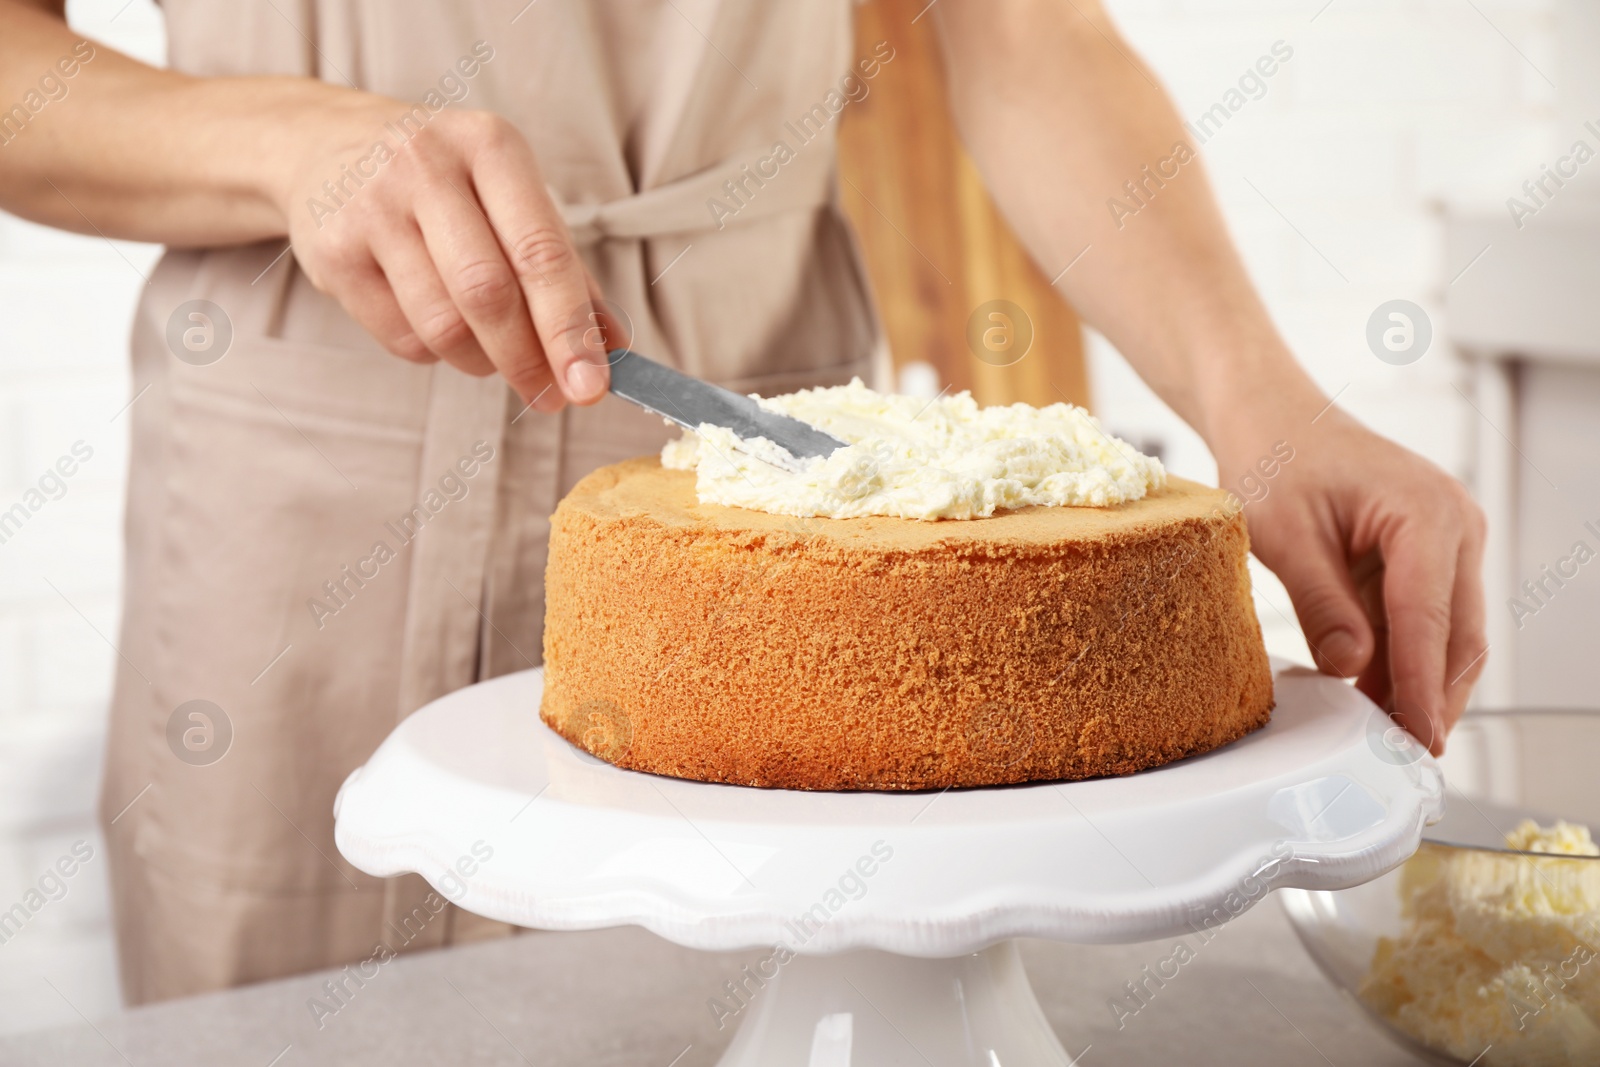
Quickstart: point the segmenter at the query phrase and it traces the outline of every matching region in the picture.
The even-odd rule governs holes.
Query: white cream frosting
[[[1110,506],[1137,500],[1166,483],[1162,464],[1109,434],[1084,409],[1060,402],[1040,409],[1024,404],[981,408],[967,392],[934,399],[879,394],[856,379],[846,386],[813,389],[771,398],[755,398],[762,407],[813,424],[847,443],[828,457],[795,461],[767,439],[741,440],[728,429],[706,424],[665,446],[661,456],[664,467],[696,471],[698,501],[802,517],[890,516],[925,520],[987,518],[999,510],[1031,506]]]
[[[1425,845],[1404,867],[1401,878],[1403,927],[1398,936],[1381,938],[1359,995],[1377,1012],[1425,1044],[1482,1067],[1535,1064],[1541,1067],[1600,1063],[1600,959],[1595,947],[1600,921],[1600,854],[1586,827],[1559,821],[1546,829],[1528,819],[1506,836],[1507,846],[1524,854]]]

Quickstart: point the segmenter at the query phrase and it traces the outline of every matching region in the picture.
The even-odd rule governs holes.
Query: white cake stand
[[[1329,890],[1358,884],[1391,869],[1416,850],[1423,826],[1443,814],[1443,780],[1434,762],[1354,688],[1281,663],[1276,673],[1278,707],[1269,726],[1219,751],[1125,778],[908,794],[770,791],[683,781],[618,769],[570,746],[538,721],[541,673],[523,671],[453,693],[406,719],[342,788],[335,804],[337,846],[353,865],[377,877],[416,871],[451,901],[478,914],[526,927],[567,930],[638,924],[680,945],[706,950],[762,950],[759,959],[706,993],[709,1011],[739,1029],[721,1067],[821,1067],[907,1063],[980,1067],[1063,1067],[1073,1062],[1051,1031],[1028,983],[1012,938],[1037,937],[1084,943],[1139,941],[1216,926],[1282,886]]]

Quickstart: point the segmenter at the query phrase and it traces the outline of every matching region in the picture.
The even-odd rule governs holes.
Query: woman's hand
[[[1254,553],[1284,582],[1319,669],[1339,677],[1358,676],[1358,686],[1436,754],[1443,751],[1446,734],[1461,716],[1472,685],[1484,666],[1487,649],[1482,571],[1485,517],[1460,483],[1424,459],[1367,430],[1338,409],[1330,408],[1310,422],[1283,418],[1295,406],[1275,403],[1259,411],[1236,410],[1233,416],[1242,432],[1217,448],[1222,486],[1237,486],[1251,471],[1266,491],[1245,508]],[[1279,439],[1295,451],[1271,479],[1261,479],[1258,448]]]
[[[343,93],[326,113],[309,119],[311,150],[293,168],[280,199],[296,257],[315,286],[333,297],[395,356],[415,362],[445,361],[467,374],[483,376],[499,371],[525,401],[544,413],[600,399],[609,385],[604,328],[595,311],[599,295],[545,186],[531,147],[511,124],[488,112],[443,110],[403,141],[397,132],[408,105],[370,95]]]
[[[472,375],[500,372],[525,400],[544,412],[600,399],[609,385],[605,339],[617,325],[594,311],[598,297],[526,141],[508,122],[489,113],[448,107],[438,111],[302,77],[198,78],[155,68],[80,39],[64,22],[60,0],[0,0],[0,100],[20,99],[61,56],[77,56],[70,105],[56,105],[7,143],[0,158],[0,207],[36,221],[81,232],[188,247],[229,246],[287,236],[313,284],[332,295],[393,354],[417,362],[445,361]]]

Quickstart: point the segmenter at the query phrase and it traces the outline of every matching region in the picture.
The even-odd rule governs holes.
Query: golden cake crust
[[[1129,773],[1223,745],[1266,723],[1272,706],[1272,679],[1250,595],[1244,518],[1222,492],[1176,478],[1142,501],[1111,508],[1025,508],[980,520],[927,522],[892,518],[804,519],[697,503],[691,472],[664,469],[651,456],[603,468],[580,481],[553,514],[547,580],[542,719],[568,740],[620,766],[696,780],[803,789],[922,789]]]

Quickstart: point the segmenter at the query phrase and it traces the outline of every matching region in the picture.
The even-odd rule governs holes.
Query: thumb
[[[1319,670],[1340,678],[1358,675],[1372,658],[1375,646],[1374,636],[1341,549],[1314,535],[1300,540],[1282,559],[1269,564],[1285,586]]]

